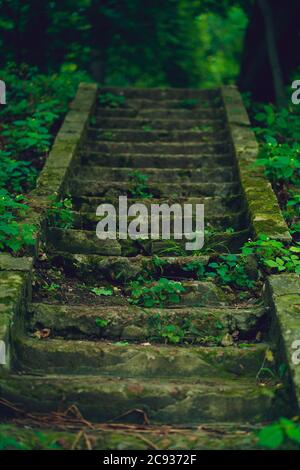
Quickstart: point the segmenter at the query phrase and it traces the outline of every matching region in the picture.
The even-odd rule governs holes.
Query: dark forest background
[[[26,2],[19,0],[0,0],[0,67],[5,67],[10,61],[19,65],[24,63],[37,67],[41,73],[51,73],[60,69],[63,64],[71,70],[84,70],[97,82],[109,85],[150,87],[163,86],[186,87],[208,87],[237,82],[242,90],[251,92],[254,100],[284,100],[284,86],[288,85],[298,66],[299,18],[299,0],[146,0],[54,0],[50,1],[30,0]]]

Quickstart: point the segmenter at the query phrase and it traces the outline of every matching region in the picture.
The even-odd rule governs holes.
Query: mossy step
[[[191,102],[184,99],[175,99],[177,98],[168,99],[160,98],[162,99],[157,99],[142,97],[132,98],[127,98],[120,106],[121,108],[132,109],[172,109],[170,110],[184,109],[202,110],[203,109],[216,110],[216,111],[220,109],[221,102],[220,98],[212,100],[196,99]],[[103,105],[100,101],[99,108],[103,107]]]
[[[122,118],[120,117],[128,118],[151,119],[184,119],[195,120],[195,124],[201,120],[212,120],[219,121],[220,119],[224,119],[224,111],[219,109],[218,110],[209,108],[210,109],[205,108],[194,110],[196,109],[167,109],[163,108],[141,109],[117,108],[107,108],[98,106],[94,116],[96,120],[103,117]]]
[[[183,183],[216,182],[229,182],[237,180],[237,170],[233,167],[222,166],[220,167],[197,169],[190,169],[174,168],[170,169],[158,168],[143,168],[141,172],[142,175],[148,176],[148,179],[144,186],[148,187],[148,183]],[[75,174],[80,178],[90,180],[96,179],[107,181],[129,182],[134,188],[136,184],[132,175],[133,171],[130,167],[124,167],[120,168],[116,167],[108,167],[93,165],[95,166],[81,166],[74,169]]]
[[[188,346],[181,347],[169,345],[124,344],[98,341],[51,339],[41,340],[36,338],[22,337],[16,340],[15,345],[16,365],[17,369],[49,374],[56,373],[70,373],[79,374],[94,373],[119,377],[164,378],[196,378],[201,383],[202,378],[212,378],[216,376],[220,378],[250,377],[255,378],[263,363],[267,347],[263,344],[240,348],[236,346],[220,347]]]
[[[92,118],[90,123],[91,127],[96,128],[125,129],[137,129],[141,130],[145,127],[150,130],[197,130],[201,131],[220,130],[224,129],[224,120],[202,119],[198,119],[196,123],[194,119],[147,119],[114,117],[101,117],[99,118]]]
[[[51,338],[59,337],[65,337],[69,339],[100,338],[118,341],[145,341],[166,342],[162,335],[169,324],[184,331],[184,341],[191,342],[202,342],[217,341],[217,337],[221,339],[224,335],[238,332],[240,340],[252,339],[264,324],[267,317],[267,310],[262,306],[242,307],[227,307],[219,308],[215,307],[147,308],[127,304],[120,299],[121,305],[115,305],[118,296],[108,297],[102,297],[104,305],[63,305],[51,303],[33,303],[28,306],[28,313],[29,319],[28,326],[31,332],[45,328],[50,329]],[[102,320],[102,327],[97,324],[97,320]]]
[[[240,193],[240,184],[237,182],[215,182],[209,183],[204,182],[202,183],[183,183],[179,184],[173,183],[147,183],[147,188],[150,194],[152,194],[154,198],[177,198],[217,196],[226,198]],[[118,197],[121,195],[129,195],[129,188],[127,182],[112,182],[102,181],[102,179],[96,180],[84,180],[80,178],[74,178],[69,181],[69,187],[70,191],[73,196],[83,196]]]
[[[146,143],[134,142],[105,142],[88,140],[85,145],[85,149],[88,151],[109,152],[112,154],[128,153],[135,154],[135,153],[140,154],[142,153],[147,154],[155,154],[159,153],[164,154],[183,155],[181,154],[192,155],[196,155],[210,153],[220,154],[231,152],[231,144],[226,141],[204,142],[188,142],[182,143],[178,142],[174,143],[166,142],[150,142]]]
[[[87,438],[78,439],[78,429],[75,424],[73,429],[69,423],[67,431],[60,426],[44,427],[39,423],[34,427],[31,422],[25,420],[17,425],[8,423],[0,425],[0,435],[4,435],[8,440],[6,450],[15,450],[14,441],[25,450],[48,450],[50,445],[56,445],[58,449],[71,450],[151,450],[155,449],[166,450],[252,450],[257,449],[257,434],[260,426],[254,425],[240,425],[236,423],[229,424],[219,423],[205,423],[201,426],[182,427],[120,424],[97,425],[95,429],[85,429],[84,434]],[[41,420],[49,417],[42,415]]]
[[[200,156],[196,155],[172,155],[164,154],[152,155],[135,154],[133,155],[129,153],[121,154],[117,154],[90,152],[83,151],[81,155],[81,164],[86,166],[96,165],[110,167],[128,167],[132,169],[135,168],[172,168],[189,169],[212,168],[220,166],[230,166],[234,165],[234,162],[231,153],[220,155],[209,154]]]
[[[178,379],[172,382],[161,379],[142,379],[125,379],[96,376],[80,376],[68,375],[54,376],[16,375],[6,379],[0,379],[0,392],[2,397],[21,406],[28,412],[47,412],[66,409],[72,405],[76,405],[86,419],[103,422],[110,420],[142,423],[145,418],[144,411],[150,423],[177,424],[183,426],[211,422],[230,422],[241,423],[250,422],[254,423],[272,419],[279,415],[285,415],[284,406],[278,407],[280,392],[277,388],[258,386],[254,380],[250,379],[227,380],[216,377],[212,380],[183,382]]]
[[[167,204],[170,206],[175,203],[180,205],[187,204],[191,204],[194,208],[196,204],[203,204],[205,207],[205,214],[213,214],[218,215],[230,212],[239,212],[243,207],[243,196],[240,194],[232,196],[224,197],[215,196],[209,197],[195,197],[177,198],[167,197],[158,199],[153,197],[141,200],[142,199],[130,197],[130,203],[133,204],[142,202],[149,210],[152,204]],[[108,203],[112,204],[117,208],[119,204],[119,197],[106,197],[78,196],[73,198],[73,206],[75,210],[75,219],[76,217],[76,212],[79,211],[92,214],[96,214],[96,208],[101,204]]]
[[[190,242],[184,234],[182,240],[163,240],[161,236],[159,240],[151,240],[149,235],[149,239],[133,240],[129,238],[125,240],[119,239],[118,233],[116,235],[117,239],[99,240],[96,234],[96,223],[90,227],[94,230],[82,230],[51,228],[47,231],[47,239],[58,251],[67,251],[71,253],[86,254],[93,254],[117,256],[136,256],[140,254],[149,256],[153,255],[176,256],[185,256],[189,254],[186,250],[186,243]],[[246,230],[230,233],[223,232],[207,238],[202,249],[216,253],[221,253],[226,250],[235,251],[249,238],[249,232],[246,228]]]
[[[211,230],[215,229],[219,232],[212,233],[211,237],[208,233],[207,238],[209,237],[209,241],[213,240],[218,241],[219,236],[222,240],[222,227],[224,232],[230,227],[236,229],[238,229],[245,225],[247,218],[245,211],[233,212],[223,212],[222,214],[218,213],[213,213],[209,211],[208,212],[205,206],[205,223],[208,224]],[[84,230],[95,230],[97,222],[105,216],[95,216],[98,205],[89,207],[89,212],[82,212],[72,211],[74,222],[73,227]],[[185,217],[188,222],[192,219],[194,222],[195,214],[191,217]],[[171,214],[170,220],[173,222],[175,217]],[[134,219],[133,217],[128,217],[128,222]],[[116,200],[116,207],[118,207],[119,202]],[[145,220],[149,220],[149,226],[150,224],[150,220],[148,216]],[[224,234],[227,238],[228,233]],[[161,217],[159,217],[159,221],[161,222]],[[116,220],[120,220],[118,216]],[[234,237],[234,233],[230,235]],[[193,207],[193,208],[195,212],[195,207]]]
[[[187,88],[140,88],[124,87],[126,88],[118,87],[102,87],[99,91],[99,96],[109,93],[115,96],[121,96],[127,99],[138,98],[145,98],[154,100],[169,99],[185,100],[190,99],[197,99],[203,102],[220,100],[220,94],[219,89],[206,90]]]
[[[146,130],[148,131],[137,129],[130,130],[126,129],[102,129],[89,128],[87,134],[89,141],[98,141],[144,142],[209,142],[215,140],[215,135],[216,131],[213,129],[209,131],[205,130]],[[227,131],[222,130],[218,130],[218,139],[221,140],[225,139],[227,135]]]

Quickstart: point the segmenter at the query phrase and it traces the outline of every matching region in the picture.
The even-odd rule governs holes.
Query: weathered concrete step
[[[213,337],[221,339],[225,334],[239,332],[239,340],[253,339],[266,320],[267,312],[263,306],[241,307],[227,307],[219,308],[215,307],[149,308],[145,308],[120,302],[122,305],[115,305],[116,295],[112,298],[103,299],[104,305],[91,306],[82,304],[73,306],[47,303],[33,303],[28,306],[29,321],[28,325],[31,332],[45,328],[50,329],[51,338],[64,337],[71,339],[86,339],[99,338],[117,341],[146,341],[165,342],[164,332],[167,325],[172,325],[184,332],[183,341],[195,343],[213,341]],[[97,326],[96,322],[99,318],[103,322],[103,326]]]
[[[231,150],[231,145],[228,141],[202,142],[188,142],[182,143],[160,142],[149,142],[145,143],[133,142],[111,142],[91,141],[87,141],[85,148],[88,151],[105,152],[109,152],[113,154],[131,153],[132,154],[167,154],[180,155],[184,154],[191,155],[195,155],[211,153],[220,154],[229,153]]]
[[[68,375],[39,377],[32,375],[14,376],[0,381],[0,392],[2,397],[12,402],[23,406],[26,411],[50,412],[58,409],[66,409],[72,405],[76,405],[86,419],[103,422],[108,420],[136,422],[144,422],[144,417],[140,410],[144,411],[151,423],[177,424],[182,425],[189,424],[199,424],[205,422],[250,422],[255,423],[267,420],[286,414],[283,405],[279,409],[277,399],[279,394],[278,390],[271,387],[260,387],[252,380],[223,380],[216,377],[212,380],[195,381],[188,383],[177,380],[173,382],[162,380],[121,379],[97,376],[80,376]]]
[[[219,166],[231,166],[235,163],[231,154],[217,155],[212,154],[202,155],[170,155],[166,154],[162,155],[146,154],[115,154],[91,152],[82,152],[81,159],[81,165],[93,165],[118,167],[143,168],[182,168],[186,169],[193,168],[211,168]]]
[[[124,88],[118,87],[102,87],[99,91],[99,96],[104,95],[108,93],[112,94],[116,96],[123,96],[127,99],[138,98],[145,98],[153,100],[172,99],[182,100],[193,99],[197,99],[205,102],[209,100],[210,101],[220,101],[220,93],[219,89],[207,90],[187,88],[134,88],[128,87]]]
[[[225,197],[230,197],[240,193],[240,184],[236,182],[183,183],[179,184],[173,183],[166,183],[162,184],[149,182],[147,185],[148,192],[155,198],[179,198],[202,197],[210,197],[214,196]],[[117,197],[124,195],[130,196],[129,187],[128,183],[124,182],[106,182],[99,178],[99,181],[93,180],[86,180],[74,178],[69,181],[69,190],[74,197],[81,196]]]
[[[33,427],[31,422],[22,421],[22,427],[6,423],[0,426],[0,432],[13,441],[20,439],[29,448],[35,450],[41,450],[41,442],[37,440],[37,435],[42,434],[46,447],[48,442],[55,442],[62,445],[64,450],[108,450],[151,450],[155,449],[166,450],[241,450],[259,450],[257,435],[260,425],[244,425],[236,423],[204,423],[200,426],[179,427],[163,425],[155,426],[139,424],[116,424],[112,423],[99,429],[86,429],[84,433],[88,441],[88,445],[84,438],[78,440],[78,429],[75,424],[73,428],[69,425],[67,430],[63,430],[59,427],[52,427],[49,431],[49,427]],[[47,416],[40,416],[41,421]]]
[[[130,344],[122,345],[105,341],[93,341],[54,339],[40,340],[35,338],[23,337],[15,342],[16,366],[19,370],[45,374],[67,373],[80,374],[94,373],[118,377],[131,378],[137,377],[144,378],[166,378],[177,379],[196,378],[200,381],[204,378],[212,378],[216,376],[220,378],[250,377],[255,378],[264,360],[267,348],[264,344],[240,348],[232,346],[224,347],[184,346]]]
[[[148,177],[148,181],[144,184],[147,188],[148,183],[155,183],[159,182],[164,183],[185,183],[214,182],[229,182],[237,180],[237,170],[233,167],[228,166],[224,167],[220,167],[199,169],[185,169],[175,168],[169,169],[159,168],[143,168],[140,173]],[[132,168],[124,168],[96,166],[81,166],[74,169],[76,176],[86,180],[102,179],[107,182],[109,181],[128,182],[134,186],[138,184],[138,180],[134,179],[134,174]]]
[[[209,131],[193,130],[174,130],[170,131],[166,130],[152,130],[147,131],[134,129],[135,130],[117,129],[97,129],[89,128],[87,135],[88,141],[103,142],[101,141],[122,142],[151,142],[149,143],[158,142],[176,142],[180,143],[189,142],[211,142],[215,140],[216,136],[216,130]],[[218,130],[217,137],[220,141],[225,140],[228,135],[227,131]]]
[[[182,240],[178,239],[165,240],[161,238],[157,240],[151,240],[150,235],[148,239],[133,240],[129,238],[125,240],[120,240],[117,233],[115,239],[100,240],[96,234],[96,224],[94,224],[93,230],[82,230],[70,229],[50,228],[47,233],[47,241],[51,243],[57,250],[80,254],[92,254],[116,256],[136,256],[140,254],[147,256],[155,255],[174,256],[185,256],[189,253],[185,250],[185,244],[190,240],[184,234]],[[222,253],[225,251],[238,251],[238,247],[245,243],[249,237],[249,230],[238,231],[240,232],[229,233],[223,232],[205,239],[203,250]]]
[[[206,235],[206,241],[217,241],[218,238],[228,240],[231,238],[226,235],[232,235],[232,239],[235,239],[235,232],[240,232],[245,230],[249,227],[248,220],[246,216],[246,212],[242,210],[235,212],[225,211],[225,208],[223,212],[219,211],[207,210],[205,213]],[[90,205],[88,208],[90,212],[72,212],[74,221],[73,227],[76,229],[91,230],[95,231],[98,223],[101,219],[105,218],[105,216],[96,216],[96,212],[97,206],[92,207]],[[183,223],[171,214],[170,221],[170,233],[174,234],[174,221],[180,223],[180,227]],[[195,222],[196,220],[194,208],[193,209],[193,217],[185,217],[186,224],[192,224],[193,229],[195,229]],[[151,224],[151,220],[149,217],[145,218],[138,219],[148,224],[148,232],[150,235]],[[117,217],[116,221],[119,225],[119,221],[130,222],[135,218],[130,216],[126,219]],[[162,226],[162,217],[152,219],[157,222]],[[230,228],[234,230],[234,232],[230,234],[231,230],[226,232],[226,230]],[[175,234],[179,232],[175,230]],[[242,233],[239,234],[243,237]]]
[[[96,128],[125,129],[136,129],[143,130],[144,127],[147,130],[195,130],[206,132],[224,130],[224,121],[215,119],[175,119],[149,119],[118,117],[105,117],[93,118],[90,124],[90,126]]]
[[[163,108],[141,109],[117,108],[112,108],[98,107],[94,115],[95,119],[103,118],[107,117],[126,118],[151,119],[184,119],[195,120],[196,125],[199,120],[212,120],[219,121],[220,119],[224,119],[224,111],[220,109],[203,108],[201,109],[167,109]]]
[[[192,204],[193,208],[194,208],[196,204],[204,204],[206,214],[213,214],[218,215],[230,212],[238,212],[243,209],[243,196],[240,194],[235,196],[223,198],[217,196],[213,197],[191,198],[164,198],[158,199],[152,198],[146,199],[130,198],[130,202],[131,204],[143,202],[145,206],[149,210],[152,204],[166,204],[171,205],[175,203],[182,205],[185,204]],[[100,204],[107,203],[113,204],[117,208],[119,204],[119,199],[115,197],[107,197],[79,196],[73,198],[73,208],[78,211],[96,214],[96,209]],[[76,221],[78,216],[75,212],[74,216],[75,216]],[[85,215],[83,213],[83,221]]]

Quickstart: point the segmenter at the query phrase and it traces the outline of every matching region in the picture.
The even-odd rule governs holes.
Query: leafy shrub
[[[140,305],[146,307],[162,306],[162,305],[171,303],[174,304],[179,304],[181,296],[185,291],[185,289],[181,282],[171,280],[164,278],[160,278],[158,281],[146,282],[143,285],[139,280],[131,282],[130,291],[130,299],[129,299],[132,304]]]
[[[280,418],[277,422],[264,427],[259,431],[258,436],[258,446],[274,450],[282,448],[284,446],[293,449],[300,449],[300,425],[294,421],[289,419],[284,418]]]
[[[17,220],[20,216],[24,216],[28,208],[23,202],[23,196],[12,197],[5,189],[0,189],[0,250],[7,249],[15,253],[19,251],[24,246],[32,245],[35,243],[34,238],[35,227],[31,225],[18,222]]]
[[[51,196],[49,199],[51,204],[47,211],[47,216],[50,223],[52,225],[59,228],[66,229],[72,228],[74,221],[74,215],[72,211],[72,200],[69,198],[64,198],[63,200],[57,201],[55,196]]]

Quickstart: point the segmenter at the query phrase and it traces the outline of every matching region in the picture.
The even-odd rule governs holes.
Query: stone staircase
[[[98,106],[92,119],[82,151],[80,164],[75,168],[68,185],[74,204],[74,228],[49,227],[47,235],[47,251],[36,265],[36,276],[33,300],[28,309],[27,334],[16,342],[15,373],[10,380],[7,396],[32,411],[48,412],[75,404],[86,419],[101,422],[147,423],[151,426],[172,425],[185,427],[205,425],[214,427],[256,425],[285,413],[284,394],[276,382],[260,380],[259,372],[264,363],[268,340],[267,334],[268,314],[260,298],[241,300],[237,292],[219,286],[212,280],[198,280],[197,275],[185,267],[196,260],[206,266],[217,254],[236,252],[251,234],[245,203],[241,190],[221,99],[218,91],[112,89],[101,89],[100,95],[111,93],[125,97],[124,105],[119,108]],[[96,236],[96,207],[102,203],[117,204],[119,195],[128,195],[129,202],[156,203],[201,203],[205,204],[206,241],[203,251],[196,257],[190,252],[184,252],[184,240],[174,244],[167,240],[99,240]],[[147,307],[130,303],[130,282],[147,275],[156,280],[163,278],[183,283],[184,291],[177,302]],[[132,193],[132,170],[148,176],[146,185],[151,197],[141,199]],[[184,330],[184,339],[177,344],[161,332]],[[113,295],[98,296],[91,292],[92,288],[113,289]]]

